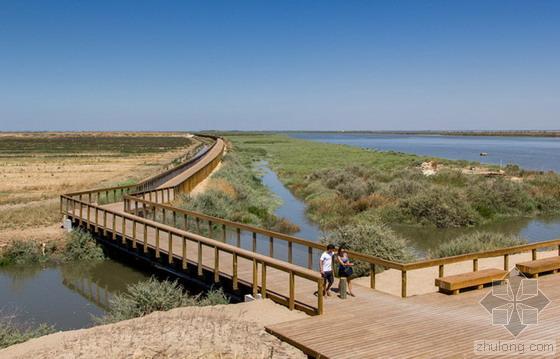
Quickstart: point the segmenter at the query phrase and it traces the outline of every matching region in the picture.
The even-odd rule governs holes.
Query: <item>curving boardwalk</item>
[[[367,286],[355,284],[356,298],[340,299],[335,295],[322,298],[322,279],[316,270],[318,254],[324,249],[322,245],[302,239],[173,207],[170,203],[181,193],[187,193],[210,174],[220,161],[225,149],[225,141],[213,136],[214,145],[202,155],[165,172],[134,185],[83,191],[61,196],[61,211],[76,225],[95,233],[100,240],[149,261],[159,268],[211,283],[219,283],[233,291],[267,297],[292,309],[303,310],[310,314],[323,314],[300,320],[273,325],[266,328],[268,332],[301,349],[310,356],[340,358],[473,357],[476,340],[512,340],[511,335],[501,326],[492,326],[489,315],[478,302],[490,289],[476,290],[453,296],[436,293],[409,297],[407,293],[408,272],[439,266],[439,277],[443,276],[444,268],[452,268],[455,263],[473,261],[473,270],[478,270],[478,259],[503,256],[505,269],[514,264],[509,255],[530,251],[534,260],[537,256],[537,249],[559,245],[560,241],[516,247],[490,252],[404,264],[352,252],[351,257],[370,263],[370,278]],[[560,275],[550,275],[540,279],[541,290],[553,301],[539,316],[539,324],[531,326],[520,335],[519,340],[556,340],[560,334]],[[400,272],[401,298],[376,291],[376,265]]]

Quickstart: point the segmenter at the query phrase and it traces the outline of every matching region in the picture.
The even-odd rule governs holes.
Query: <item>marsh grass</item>
[[[45,324],[41,324],[36,326],[32,325],[20,326],[16,326],[13,322],[11,317],[0,317],[0,349],[24,342],[30,339],[53,333],[54,329],[53,327]]]
[[[328,237],[321,241],[325,244],[331,243],[339,247],[343,247],[358,252],[397,262],[408,262],[415,258],[407,242],[403,239],[399,237],[387,226],[381,223],[369,223],[367,224],[347,225],[339,227],[331,232]],[[354,264],[354,276],[369,276],[369,263],[353,260]],[[384,269],[377,265],[376,271],[381,271]]]
[[[257,151],[235,148],[226,154],[221,167],[210,179],[205,191],[192,197],[184,196],[180,201],[179,206],[186,209],[233,221],[251,224],[286,233],[293,233],[299,230],[298,226],[291,223],[285,218],[279,218],[274,215],[274,210],[280,205],[280,200],[262,183],[261,176],[253,159],[263,154]]]
[[[42,243],[26,240],[14,240],[4,247],[0,254],[0,266],[11,265],[18,265],[42,263],[59,263],[77,261],[99,261],[105,258],[102,248],[98,245],[90,233],[79,230],[74,230],[66,235],[63,242],[53,241]]]
[[[207,294],[194,296],[188,294],[182,286],[176,281],[171,281],[167,280],[161,281],[152,276],[149,280],[128,285],[125,292],[116,294],[110,301],[109,309],[107,313],[104,317],[95,319],[101,323],[111,323],[133,318],[144,316],[156,311],[166,311],[175,308],[189,306],[202,306],[222,304],[227,304],[229,300],[221,289],[216,289],[210,290]]]
[[[458,255],[492,250],[502,248],[526,244],[526,240],[515,236],[511,236],[498,233],[486,232],[476,232],[474,233],[460,236],[448,242],[442,244],[436,249],[430,252],[430,256],[434,258],[438,258]]]

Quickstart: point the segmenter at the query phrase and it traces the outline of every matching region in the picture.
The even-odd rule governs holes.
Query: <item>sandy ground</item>
[[[56,333],[13,346],[0,351],[0,358],[171,358],[307,358],[302,352],[270,335],[264,331],[264,326],[285,321],[306,318],[305,313],[292,311],[269,300],[258,300],[253,302],[211,307],[201,307],[180,308],[165,312],[157,312],[144,317],[87,329]]]
[[[437,287],[433,284],[438,275],[438,266],[428,268],[415,270],[407,272],[407,292],[408,296],[437,292]],[[376,289],[397,296],[401,296],[401,272],[396,270],[387,270],[376,275]],[[444,266],[444,275],[451,275],[469,272],[473,270],[473,266],[472,261],[465,261]],[[494,268],[503,269],[504,263],[503,257],[496,257],[479,259],[478,264],[479,270],[490,268]],[[531,251],[524,253],[509,256],[509,265],[511,270],[517,263],[531,260]],[[559,255],[557,250],[546,251],[538,252],[537,259]],[[358,285],[369,286],[370,281],[369,277],[363,277],[353,281]]]

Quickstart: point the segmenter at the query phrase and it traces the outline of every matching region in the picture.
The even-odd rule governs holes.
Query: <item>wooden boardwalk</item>
[[[404,299],[378,292],[366,291],[361,287],[357,297],[353,301],[333,300],[325,315],[268,326],[267,331],[313,356],[329,358],[452,358],[475,357],[475,341],[509,341],[515,338],[502,326],[492,326],[491,315],[478,303],[491,289],[469,291],[456,296],[434,293],[411,297]],[[552,302],[539,314],[539,324],[530,326],[517,337],[517,341],[540,340],[551,340],[556,342],[560,337],[560,275],[548,275],[539,279],[539,288]]]
[[[439,277],[443,277],[445,268],[453,270],[456,264],[472,261],[472,271],[478,271],[479,260],[503,256],[503,269],[511,269],[511,256],[530,252],[532,260],[538,259],[537,251],[552,247],[560,249],[560,240],[536,243],[491,251],[401,264],[351,251],[351,258],[370,263],[369,286],[354,284],[355,298],[341,299],[334,293],[329,297],[321,297],[322,280],[314,265],[319,258],[312,259],[325,247],[314,242],[172,207],[164,203],[174,200],[176,194],[190,191],[215,168],[223,153],[223,141],[219,139],[203,158],[182,165],[135,185],[79,192],[61,196],[61,210],[76,224],[102,235],[107,240],[154,262],[190,276],[228,285],[234,290],[241,288],[254,294],[259,293],[293,309],[300,309],[312,314],[322,314],[299,320],[272,325],[266,328],[268,332],[297,347],[310,356],[330,358],[451,358],[475,356],[475,341],[510,341],[514,339],[504,327],[491,325],[491,317],[479,302],[490,289],[476,290],[452,296],[436,293],[413,296],[407,296],[408,272],[436,267]],[[539,278],[540,289],[552,302],[539,314],[539,324],[528,327],[516,340],[557,340],[560,335],[560,273]],[[401,298],[374,290],[376,265],[400,272]],[[307,255],[307,267],[292,264],[292,249],[301,246]],[[239,245],[240,230],[252,235],[252,249]],[[226,243],[228,231],[237,232],[237,245]],[[288,254],[279,259],[275,252],[279,249],[288,250]],[[217,239],[213,230],[223,231],[222,240]],[[207,232],[194,227],[205,224]],[[169,226],[169,215],[175,225]],[[98,204],[111,200],[115,203]]]

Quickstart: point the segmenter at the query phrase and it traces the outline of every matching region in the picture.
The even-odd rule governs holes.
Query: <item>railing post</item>
[[[313,267],[313,249],[312,247],[308,247],[308,269],[312,269]]]
[[[213,239],[213,225],[211,220],[209,220],[208,223],[208,233],[209,238]]]
[[[225,224],[222,225],[223,236],[222,238],[224,243],[227,243],[227,228]]]
[[[478,258],[474,258],[476,259],[473,259],[473,272],[479,271],[478,270]]]
[[[173,263],[173,252],[172,235],[173,235],[171,231],[169,231],[168,238],[168,263],[171,264]]]
[[[253,296],[256,297],[258,293],[258,275],[257,270],[258,272],[258,267],[257,262],[255,258],[253,258],[253,268],[252,277],[253,277],[252,284],[252,288]]]
[[[232,274],[232,282],[233,290],[238,290],[238,257],[236,253],[233,253]]]
[[[197,269],[199,271],[197,272],[198,276],[202,276],[203,275],[202,260],[202,242],[199,241],[198,244],[198,264],[197,262],[198,267]]]
[[[536,249],[532,249],[532,259],[533,261],[537,259],[537,251]]]
[[[504,270],[507,271],[509,270],[509,254],[505,254],[504,257]]]
[[[319,281],[318,279],[318,287],[317,285],[318,291],[317,290],[318,296],[318,314],[321,315],[322,315],[324,311],[323,307],[323,303],[324,299],[323,294],[324,289],[323,288],[323,280],[322,277]]]
[[[115,213],[112,213],[112,240],[116,240],[116,217]]]
[[[288,244],[288,261],[289,263],[293,263],[293,242],[289,241]]]
[[[98,209],[99,208],[95,207],[95,233],[98,233],[99,232],[99,228],[98,213]]]
[[[196,226],[196,230],[199,235],[200,233],[200,218],[198,217],[195,218]]]
[[[375,289],[376,274],[376,270],[375,263],[370,263],[370,287],[371,289]]]
[[[121,230],[122,234],[122,243],[125,244],[126,244],[126,220],[124,214],[122,217],[122,226]]]
[[[87,229],[91,228],[90,214],[91,210],[89,203],[87,205],[86,203],[87,217],[86,215],[87,221]]]
[[[267,294],[266,293],[266,271],[267,267],[265,263],[263,262],[261,266],[262,266],[262,270],[261,281],[262,279],[261,288],[261,294],[263,298],[264,299],[265,299]]]
[[[83,221],[82,219],[83,217],[83,205],[81,201],[80,200],[79,213],[80,218],[79,221],[79,225],[82,225]]]
[[[187,214],[185,214],[183,215],[184,219],[184,230],[187,231],[189,230],[188,222],[188,218]]]
[[[256,252],[257,245],[257,241],[256,236],[257,236],[256,232],[253,232],[252,235],[252,251],[255,252]]]
[[[104,209],[103,214],[103,235],[106,236],[107,234],[107,213]]]
[[[219,282],[219,248],[216,246],[214,250],[214,282],[217,283]]]
[[[440,278],[443,277],[444,277],[444,266],[445,265],[441,264],[439,266],[439,273],[438,273]]]
[[[187,268],[187,246],[187,239],[186,237],[182,237],[182,266],[183,270],[186,270]]]
[[[155,254],[156,258],[160,258],[160,247],[159,249],[160,241],[160,231],[158,227],[155,227],[156,235],[155,241],[156,247],[156,249]]]
[[[295,276],[292,270],[289,273],[289,308],[290,310],[294,310],[295,306]]]
[[[237,235],[236,242],[238,248],[242,247],[241,246],[241,232],[240,228],[237,228],[236,231]]]
[[[148,227],[146,223],[144,223],[143,226],[143,252],[146,253],[148,252],[148,240],[147,229]]]
[[[175,211],[173,211],[173,226],[176,227],[177,227],[177,216]]]
[[[407,272],[406,270],[402,270],[401,273],[401,294],[402,298],[406,298],[407,296]]]
[[[271,235],[271,237],[269,237],[269,256],[272,258],[274,258],[274,239]]]
[[[134,220],[132,220],[132,248],[135,249],[137,248],[136,229],[136,225],[138,223]]]

